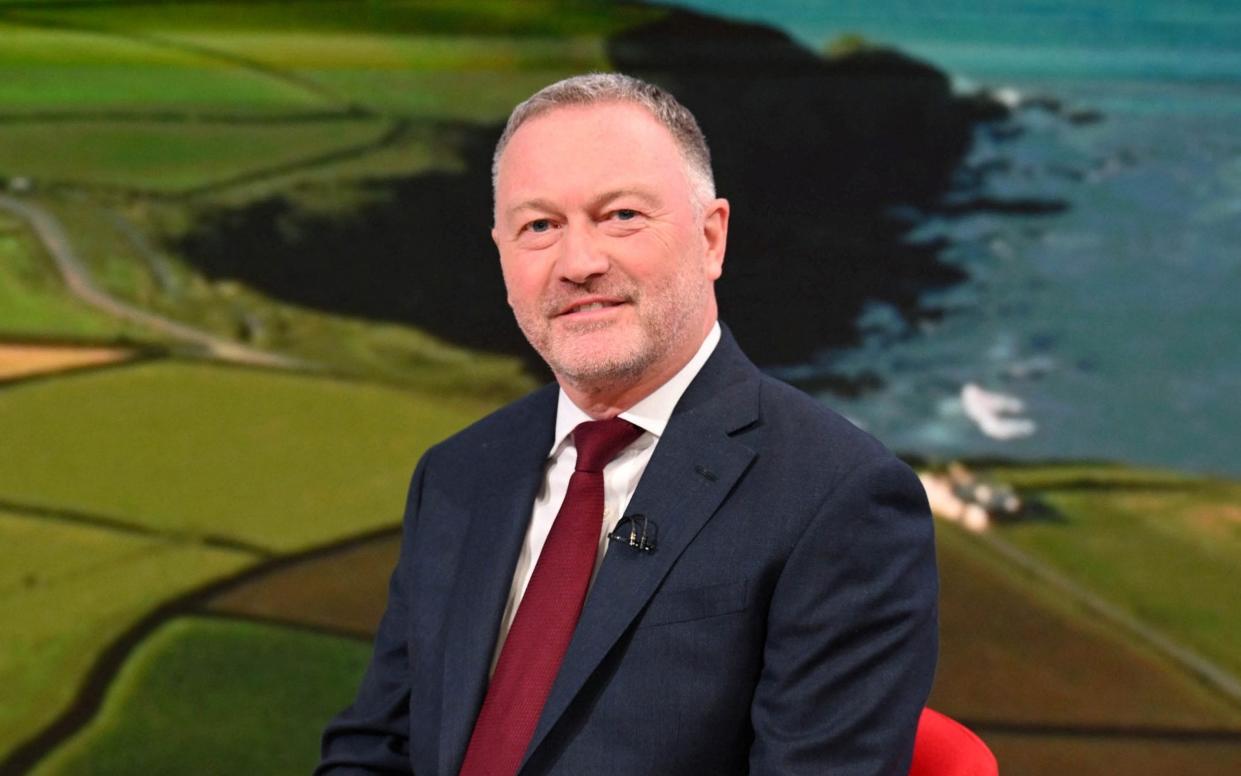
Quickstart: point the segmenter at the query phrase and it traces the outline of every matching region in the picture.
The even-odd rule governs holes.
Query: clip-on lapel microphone
[[[656,548],[658,530],[657,525],[641,514],[633,514],[621,518],[613,532],[608,536],[611,540],[643,553],[652,553]]]

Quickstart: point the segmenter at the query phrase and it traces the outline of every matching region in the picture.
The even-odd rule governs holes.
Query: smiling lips
[[[622,299],[611,299],[589,298],[574,302],[564,307],[557,313],[556,317],[560,317],[591,313],[600,310],[608,309],[619,306],[625,303]]]

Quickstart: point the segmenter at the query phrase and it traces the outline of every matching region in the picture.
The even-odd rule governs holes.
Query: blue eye
[[[536,233],[540,233],[545,232],[551,229],[551,223],[549,219],[539,219],[531,222],[528,226],[529,230]]]
[[[637,217],[638,215],[637,211],[630,209],[618,209],[614,214],[618,220],[630,220]]]

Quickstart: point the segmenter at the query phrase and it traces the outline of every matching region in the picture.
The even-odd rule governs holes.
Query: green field
[[[121,534],[114,531],[51,520],[41,516],[0,511],[0,622],[4,623],[4,638],[0,640],[0,686],[4,687],[0,709],[0,758],[18,742],[41,730],[74,697],[82,680],[100,651],[159,603],[254,562],[249,554],[203,547],[191,541]],[[7,441],[0,449],[12,450]]]
[[[195,772],[191,764],[203,764],[208,772],[219,774],[308,774],[317,760],[318,738],[325,720],[348,703],[370,651],[365,643],[254,624],[189,618],[172,621],[150,637],[121,671],[98,718],[33,772],[44,776],[82,774],[165,774]]]
[[[45,186],[70,183],[86,186],[105,186],[162,193],[225,182],[246,174],[297,167],[345,150],[371,147],[390,130],[387,122],[377,119],[343,121],[249,124],[162,123],[145,121],[27,122],[0,125],[0,169],[9,175],[33,178]]]
[[[479,120],[502,118],[514,101],[538,86],[565,74],[608,67],[602,44],[607,35],[662,17],[662,9],[589,2],[542,1],[517,4],[498,2],[451,4],[433,2],[349,3],[178,3],[174,12],[162,5],[118,4],[0,8],[0,26],[14,43],[0,53],[0,66],[20,75],[0,87],[0,103],[9,112],[45,111],[66,106],[77,112],[93,109],[240,113],[340,109],[350,105],[409,116]]]
[[[597,66],[605,63],[604,38],[598,35],[571,37],[539,37],[487,34],[447,34],[443,32],[417,32],[401,34],[381,29],[366,31],[284,31],[257,28],[224,33],[205,31],[176,32],[173,40],[206,50],[218,51],[279,70],[303,74],[343,70],[360,72],[375,71],[379,75],[405,71],[444,71],[453,72],[494,71],[509,74],[526,70]]]
[[[1003,469],[994,472],[1056,512],[1058,519],[1025,521],[1001,528],[1000,535],[1049,564],[1144,622],[1214,661],[1236,675],[1241,675],[1241,623],[1237,605],[1241,563],[1241,484],[1172,474],[1102,466],[1069,466]]]
[[[406,483],[421,450],[481,415],[489,405],[479,400],[428,396],[375,385],[241,369],[173,363],[150,363],[46,383],[18,386],[0,392],[0,428],[5,428],[5,444],[0,447],[0,497],[20,503],[101,514],[177,536],[223,535],[278,551],[291,551],[395,522],[400,517]]]
[[[504,36],[560,38],[587,35],[605,35],[660,18],[666,12],[661,9],[596,0],[479,0],[468,2],[444,2],[440,0],[385,0],[381,2],[359,2],[355,0],[318,0],[311,2],[247,2],[243,0],[202,0],[176,3],[175,14],[162,3],[151,4],[109,0],[83,3],[50,1],[36,5],[23,0],[0,0],[0,11],[8,4],[21,19],[70,20],[79,24],[108,29],[174,31],[305,30],[321,32],[382,31],[392,34],[431,32],[437,34],[490,34]]]
[[[932,706],[978,723],[1009,774],[1040,774],[1076,763],[1078,773],[1107,773],[1118,762],[1131,774],[1219,773],[1241,753],[1238,742],[1153,742],[1134,737],[1090,735],[1089,729],[1216,729],[1241,722],[1241,712],[1111,629],[1003,563],[981,542],[950,525],[939,530],[944,640]],[[43,774],[95,772],[114,773],[165,771],[175,753],[187,753],[181,762],[210,763],[210,771],[281,773],[307,770],[313,761],[314,743],[324,721],[350,698],[367,654],[364,644],[247,623],[179,619],[166,626],[134,652],[108,692],[102,712],[37,772]],[[381,598],[395,540],[382,539],[285,569],[226,593],[210,605],[214,610],[337,630],[358,630],[357,608],[372,610]],[[1079,735],[1029,737],[987,731],[989,721],[1077,728]],[[226,678],[211,694],[199,724],[188,724],[193,698],[213,676]],[[277,715],[279,734],[252,739],[252,730],[266,726]],[[374,601],[359,601],[355,588],[370,588]],[[295,713],[279,712],[293,703]]]
[[[9,116],[60,109],[77,113],[107,110],[137,111],[149,114],[164,111],[193,112],[220,110],[266,114],[296,110],[322,110],[339,107],[327,98],[293,82],[201,52],[110,33],[72,29],[47,29],[15,24],[7,21],[0,6],[0,71],[7,74],[0,82],[0,111]]]
[[[350,381],[172,362],[151,363],[0,390],[0,425],[6,432],[0,451],[0,499],[25,511],[0,514],[0,621],[22,624],[0,647],[0,681],[7,687],[0,708],[0,756],[41,729],[70,702],[95,658],[129,626],[169,599],[262,560],[257,551],[289,552],[399,521],[409,471],[424,448],[483,413],[491,404],[483,399],[443,398]],[[151,534],[114,530],[115,521]]]
[[[954,525],[940,525],[936,531],[941,580],[941,653],[931,705],[955,716],[973,720],[1070,726],[1155,726],[1205,728],[1241,724],[1241,708],[1199,684],[1197,680],[1132,638],[998,556],[988,544]]]
[[[411,118],[481,122],[502,122],[514,104],[545,84],[576,73],[610,68],[602,37],[593,35],[568,38],[479,35],[413,34],[401,36],[353,32],[335,33],[280,33],[264,32],[231,33],[227,37],[204,34],[180,34],[176,38],[293,72],[374,111]]]
[[[0,125],[0,175],[20,175],[46,182],[117,185],[153,192],[207,185],[241,172],[280,166],[336,148],[353,147],[382,133],[389,126],[378,120],[288,124],[291,117],[364,110],[390,118],[483,121],[500,121],[514,102],[542,84],[571,73],[609,67],[602,44],[608,34],[660,17],[664,11],[598,2],[567,3],[547,0],[514,5],[507,2],[449,4],[429,2],[177,3],[175,11],[165,4],[0,4],[0,73],[0,115],[33,118]],[[254,124],[253,119],[280,114],[286,123]],[[407,150],[425,155],[425,143]]]

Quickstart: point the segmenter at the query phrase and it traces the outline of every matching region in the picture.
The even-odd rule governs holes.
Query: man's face
[[[624,102],[594,105],[561,107],[527,121],[511,138],[499,161],[493,238],[498,246],[509,303],[525,336],[561,380],[583,390],[653,382],[652,389],[670,377],[692,356],[716,317],[713,281],[720,277],[729,208],[723,199],[697,205],[685,163],[671,134],[642,107]]]

